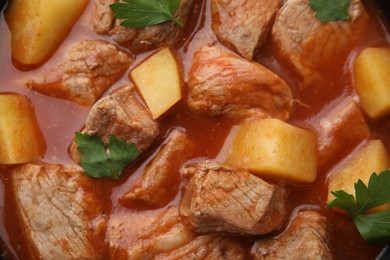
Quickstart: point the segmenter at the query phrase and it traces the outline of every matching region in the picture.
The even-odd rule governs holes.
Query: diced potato
[[[354,77],[356,90],[361,100],[365,112],[373,119],[377,119],[390,114],[390,75],[389,71],[390,65],[390,48],[367,48],[356,58],[354,66]]]
[[[291,125],[277,119],[264,119],[245,122],[239,128],[235,137],[234,137],[227,156],[226,163],[237,166],[247,168],[254,173],[260,175],[265,175],[290,181],[302,183],[310,183],[314,181],[316,177],[317,167],[317,142],[315,134],[309,131]]]
[[[25,65],[35,65],[44,62],[55,50],[60,44],[72,28],[74,24],[82,13],[90,0],[12,0],[9,5],[5,15],[12,37],[11,43],[12,53],[12,57],[19,63]]]
[[[150,110],[154,119],[156,119],[170,108],[181,99],[182,95],[180,74],[176,60],[169,48],[165,47],[154,54],[133,70],[130,75],[131,78],[137,87]]]
[[[30,162],[41,158],[45,151],[46,147],[44,139],[41,133],[36,119],[34,110],[30,102],[22,95],[10,93],[11,94],[0,94],[0,164],[16,164]]]
[[[328,185],[328,203],[335,198],[331,193],[331,191],[342,190],[350,194],[355,195],[354,183],[356,183],[360,178],[367,186],[369,178],[373,172],[379,173],[384,170],[390,168],[390,162],[389,155],[381,140],[371,140],[362,147],[357,148],[358,150],[353,153],[352,157],[343,162],[334,170],[330,174]],[[388,203],[386,208],[390,208]]]

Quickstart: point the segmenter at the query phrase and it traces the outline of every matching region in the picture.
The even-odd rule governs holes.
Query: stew
[[[5,152],[0,149],[0,227],[1,249],[6,259],[280,259],[318,259],[375,259],[386,243],[365,241],[348,215],[339,210],[326,208],[332,190],[353,188],[353,183],[364,178],[359,171],[383,171],[390,167],[389,109],[375,110],[387,94],[382,92],[366,103],[367,90],[387,69],[381,59],[390,61],[389,25],[380,6],[369,0],[351,0],[348,20],[321,22],[314,15],[307,0],[261,1],[182,0],[174,12],[184,27],[170,21],[141,28],[124,28],[114,19],[109,4],[119,2],[112,0],[71,1],[62,4],[41,0],[10,0],[4,10],[0,22],[0,129],[0,143]],[[93,162],[99,152],[99,140],[82,148],[83,135],[88,140],[93,135],[109,146],[105,167],[114,161],[115,153],[124,153],[125,147],[115,151],[112,136],[137,148],[122,171],[98,171]],[[40,18],[35,18],[25,10],[35,10]],[[9,125],[16,125],[11,135]],[[25,36],[23,29],[33,32]]]

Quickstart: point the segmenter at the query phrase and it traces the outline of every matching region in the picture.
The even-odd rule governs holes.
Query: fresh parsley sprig
[[[348,10],[350,5],[350,0],[310,0],[310,6],[315,13],[315,17],[321,21],[322,22],[341,21],[345,20],[349,20],[350,18]]]
[[[129,144],[124,140],[120,140],[113,135],[109,136],[108,152],[101,138],[96,135],[90,135],[77,132],[75,134],[77,147],[82,156],[80,159],[80,164],[86,175],[96,178],[107,177],[118,180],[126,166],[137,158],[140,153],[133,142]]]
[[[370,178],[367,187],[360,178],[356,184],[355,182],[355,196],[349,194],[342,190],[333,191],[331,192],[336,198],[328,204],[326,208],[340,208],[345,210],[351,217],[363,238],[368,241],[375,242],[390,242],[390,209],[385,210],[378,213],[367,214],[367,211],[384,204],[390,202],[390,170],[386,170],[377,175],[374,171]]]
[[[110,7],[114,13],[114,18],[119,19],[123,19],[124,21],[120,23],[121,26],[131,28],[143,28],[147,26],[158,24],[170,20],[182,27],[184,27],[184,24],[174,16],[174,14],[180,6],[180,0],[123,0],[123,2],[115,3],[111,4]]]

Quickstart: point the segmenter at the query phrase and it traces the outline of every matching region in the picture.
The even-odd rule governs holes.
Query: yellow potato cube
[[[315,134],[309,131],[291,125],[277,119],[264,119],[260,120],[255,120],[244,122],[239,128],[230,146],[227,157],[226,163],[237,166],[247,168],[254,173],[258,175],[265,175],[289,181],[304,183],[310,183],[315,180],[317,171],[317,140]]]
[[[373,120],[390,114],[390,48],[367,48],[355,59],[354,70],[355,88],[360,98],[364,110]]]
[[[46,149],[46,145],[36,120],[34,109],[29,101],[22,95],[8,93],[10,94],[0,94],[0,164],[17,164],[24,163],[40,159],[43,155]]]
[[[40,64],[52,54],[65,38],[87,5],[90,0],[12,0],[6,11],[5,15],[12,37],[11,41],[12,57],[19,63],[25,65],[35,65]]]
[[[130,73],[131,78],[137,87],[151,112],[154,119],[158,118],[180,100],[182,96],[181,81],[179,70],[176,60],[169,48],[165,47],[154,54],[143,62]]]
[[[334,197],[331,193],[331,191],[342,190],[350,194],[355,195],[354,183],[355,183],[360,179],[367,185],[370,177],[373,172],[379,173],[384,170],[390,168],[390,162],[389,155],[381,140],[371,140],[354,152],[351,157],[342,163],[330,173],[328,184],[328,203],[334,199]],[[386,208],[390,208],[388,203]]]

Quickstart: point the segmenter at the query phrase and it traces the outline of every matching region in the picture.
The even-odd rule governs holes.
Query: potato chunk
[[[390,74],[388,70],[390,63],[390,48],[367,48],[355,59],[354,70],[355,88],[361,100],[365,112],[373,119],[377,119],[390,114]]]
[[[348,193],[355,195],[354,183],[355,183],[360,179],[367,185],[370,177],[373,172],[379,173],[384,170],[390,168],[390,162],[389,155],[382,141],[378,140],[371,140],[354,152],[351,157],[342,163],[330,173],[328,185],[328,204],[335,197],[329,192],[339,190],[343,190]],[[390,204],[386,204],[388,209],[390,208]]]
[[[18,94],[11,93],[7,94],[0,94],[0,164],[17,164],[37,160],[44,154],[46,147],[44,139],[41,133],[36,119],[34,110],[31,104],[24,96]]]
[[[251,171],[258,175],[265,175],[290,181],[302,183],[309,183],[314,181],[316,177],[317,165],[317,142],[315,134],[309,131],[291,125],[277,119],[264,119],[260,120],[254,120],[243,123],[239,128],[236,135],[233,140],[228,153],[226,161],[229,164],[247,168]]]
[[[150,110],[154,119],[159,117],[181,99],[182,94],[181,85],[181,81],[178,66],[175,58],[169,48],[165,47],[154,54],[133,70],[130,75],[131,78],[136,85]]]
[[[11,43],[12,53],[12,57],[19,63],[25,65],[36,65],[45,61],[56,49],[70,31],[80,15],[81,15],[89,1],[88,0],[15,0],[11,2],[6,12],[6,18],[12,37]]]

